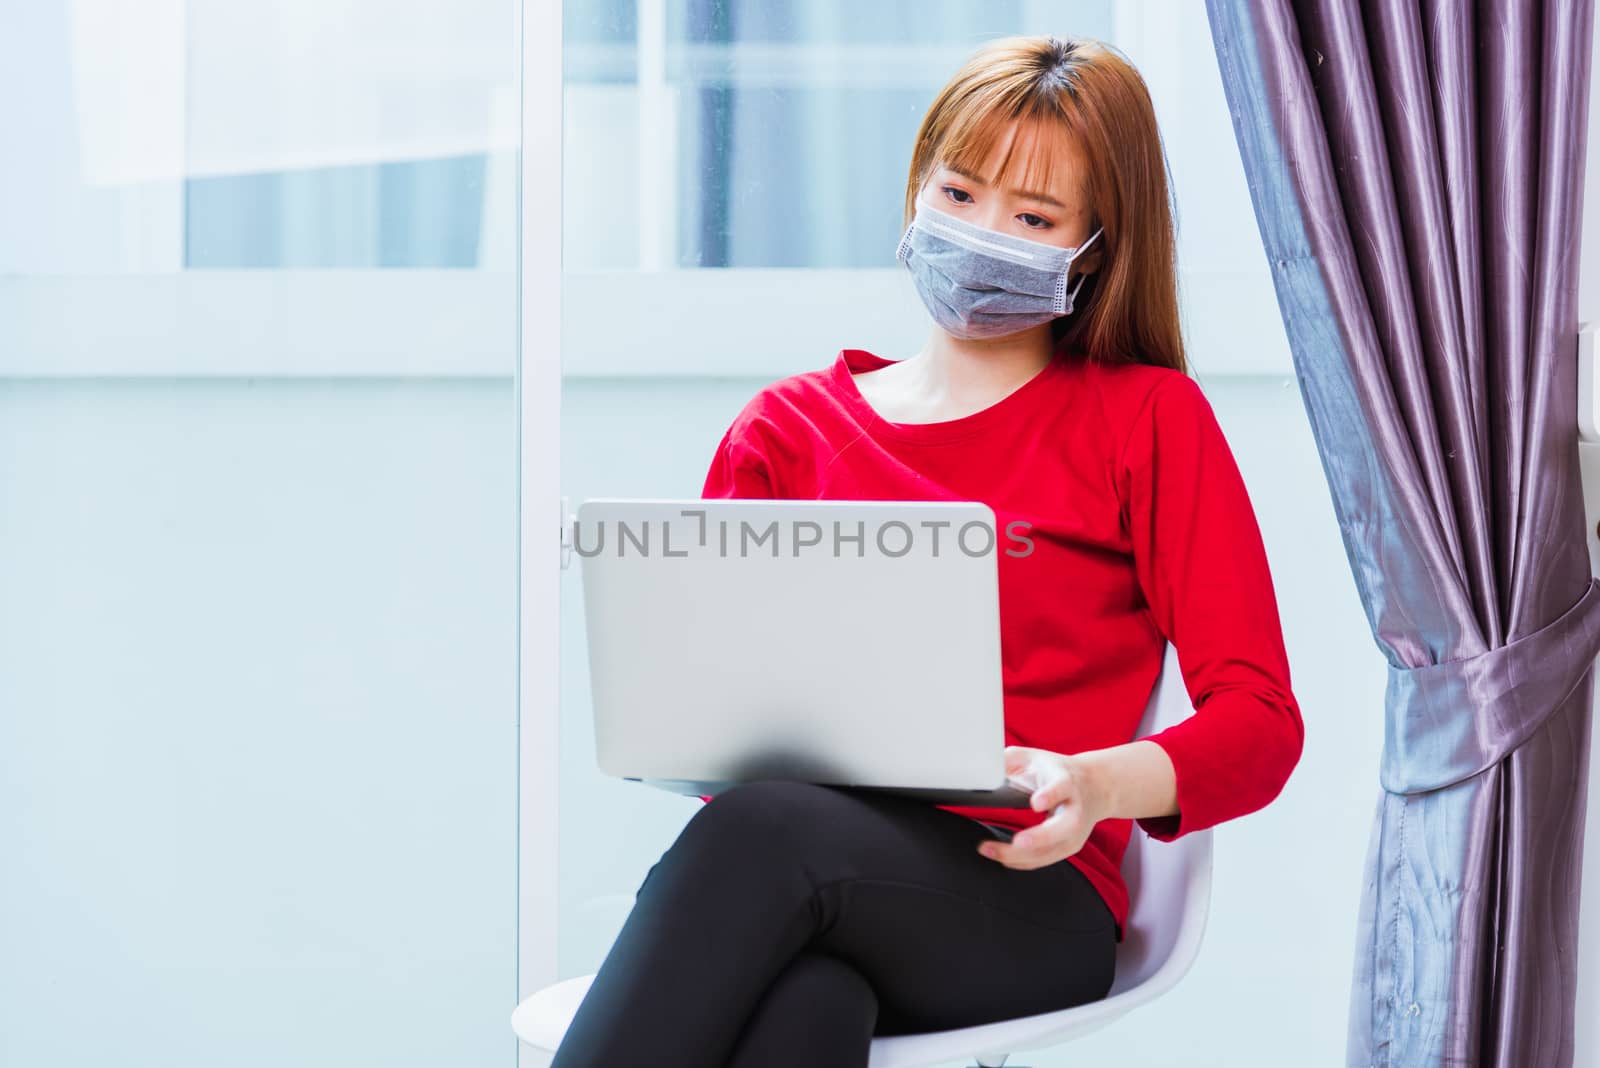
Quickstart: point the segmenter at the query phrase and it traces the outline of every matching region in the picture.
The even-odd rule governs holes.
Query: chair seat
[[[1047,1036],[1050,1044],[1079,1037],[1109,1024],[1136,1005],[1155,996],[1136,991],[1056,1012],[967,1028],[921,1034],[880,1037],[873,1040],[868,1068],[910,1068],[986,1053],[998,1062],[1002,1053],[1038,1044],[1036,1040]],[[533,1065],[547,1066],[595,976],[587,974],[554,984],[526,998],[512,1014],[512,1027],[517,1036],[545,1059],[533,1058]]]
[[[595,975],[591,974],[569,979],[549,986],[528,997],[517,1006],[512,1015],[512,1027],[519,1039],[536,1050],[553,1054],[575,1015]]]

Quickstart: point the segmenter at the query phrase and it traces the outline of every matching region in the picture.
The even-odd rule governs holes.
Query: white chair
[[[1093,1032],[1174,987],[1197,957],[1209,907],[1212,858],[1211,831],[1194,832],[1170,843],[1155,842],[1135,826],[1121,868],[1130,893],[1131,911],[1118,952],[1115,979],[1107,997],[1077,1007],[971,1027],[931,1033],[879,1037],[872,1041],[869,1068],[921,1068],[971,1056],[981,1068],[1001,1068],[1012,1051],[1050,1047]],[[531,995],[515,1008],[511,1020],[515,1034],[535,1052],[529,1063],[539,1068],[548,1066],[594,976],[586,975],[560,982]],[[1193,713],[1179,670],[1175,649],[1170,644],[1137,736],[1145,737]]]

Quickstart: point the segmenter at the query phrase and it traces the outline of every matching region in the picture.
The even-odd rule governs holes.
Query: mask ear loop
[[[1084,243],[1074,250],[1072,257],[1062,269],[1056,283],[1054,299],[1055,312],[1058,316],[1070,314],[1074,311],[1077,294],[1081,289],[1087,274],[1080,274],[1078,281],[1069,295],[1066,289],[1067,281],[1071,266],[1100,234],[1104,228],[1098,228]]]
[[[1088,274],[1080,274],[1078,281],[1071,292],[1067,294],[1065,308],[1061,315],[1071,314],[1075,309],[1077,294],[1081,289]]]

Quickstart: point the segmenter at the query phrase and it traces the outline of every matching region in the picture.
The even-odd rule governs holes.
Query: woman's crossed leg
[[[654,1065],[661,1068],[865,1066],[871,1036],[948,1029],[1060,1009],[1104,997],[1114,971],[1115,937],[1112,916],[1087,879],[1066,860],[1034,870],[1011,869],[978,854],[975,846],[991,832],[973,820],[924,803],[864,791],[762,780],[728,788],[698,810],[644,879],[631,913],[598,972],[552,1064],[552,1068]]]

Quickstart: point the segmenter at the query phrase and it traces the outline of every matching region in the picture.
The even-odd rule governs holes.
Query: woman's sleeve
[[[751,432],[745,413],[741,414],[725,432],[718,445],[703,483],[701,498],[771,498],[775,496],[775,482],[768,462]]]
[[[1206,397],[1192,378],[1175,372],[1155,385],[1134,422],[1117,470],[1138,578],[1155,623],[1174,646],[1195,714],[1149,737],[1169,755],[1176,773],[1178,814],[1137,821],[1150,836],[1165,841],[1256,811],[1278,796],[1303,751],[1303,721],[1293,693],[1274,589],[1257,520],[1235,460]]]

